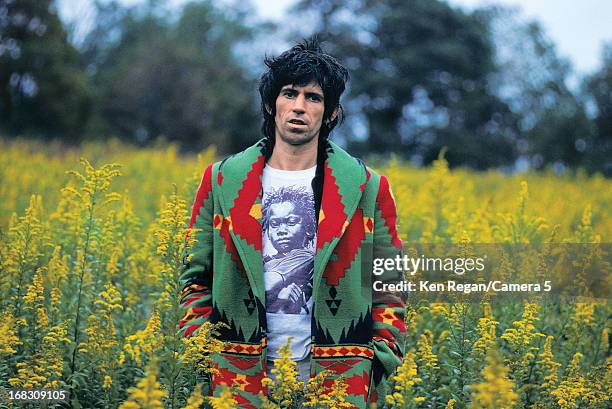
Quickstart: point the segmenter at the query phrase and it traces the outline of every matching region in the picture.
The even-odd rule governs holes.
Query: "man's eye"
[[[320,96],[312,95],[308,97],[311,101],[316,102],[320,102],[321,100]]]
[[[271,227],[276,228],[280,225],[279,221],[272,219],[269,222]]]
[[[295,92],[290,90],[287,90],[283,92],[283,96],[289,97],[293,97],[295,96]]]

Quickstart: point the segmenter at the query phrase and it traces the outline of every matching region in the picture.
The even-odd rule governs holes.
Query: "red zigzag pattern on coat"
[[[189,224],[189,228],[192,228],[195,223],[196,219],[199,214],[204,202],[208,197],[212,189],[212,164],[206,168],[197,191],[196,196],[192,208],[190,220]],[[186,240],[188,240],[189,230],[186,234]]]
[[[365,239],[365,230],[363,222],[363,211],[359,207],[355,212],[345,232],[334,251],[339,257],[335,260],[330,260],[324,271],[323,275],[328,286],[335,286],[339,284],[339,279],[345,276],[345,269],[349,268],[350,264],[353,262],[360,247],[361,241]]]
[[[261,239],[261,223],[255,218],[250,213],[251,208],[260,192],[261,186],[261,181],[260,176],[263,172],[264,160],[264,156],[259,156],[248,173],[230,211],[234,232],[247,242],[250,245],[254,247],[256,251],[261,251],[262,244]]]
[[[240,390],[257,395],[261,392],[266,392],[266,389],[262,386],[261,382],[263,378],[263,373],[251,376],[237,373],[225,368],[218,368],[218,365],[215,365],[215,369],[217,369],[218,373],[213,375],[213,390],[220,386],[235,386]]]
[[[224,218],[221,223],[221,227],[219,233],[222,238],[223,238],[226,250],[231,255],[231,259],[236,263],[238,269],[242,274],[243,277],[246,277],[246,271],[243,264],[241,259],[238,253],[229,231],[230,222],[228,219]]]
[[[389,184],[387,179],[385,176],[381,176],[378,194],[376,199],[381,211],[381,216],[384,220],[385,224],[387,227],[392,240],[392,244],[398,249],[402,249],[402,243],[398,235],[396,224],[396,207],[392,196],[391,196]]]
[[[325,182],[323,188],[321,209],[325,217],[319,223],[318,228],[317,245],[317,249],[322,249],[324,245],[340,234],[342,230],[343,223],[346,219],[340,194],[336,179],[332,174],[331,169],[326,162],[324,166],[324,178]]]
[[[366,184],[367,184],[370,179],[371,175],[368,169],[366,167],[366,178],[365,182],[360,185],[360,190],[363,192],[365,189]]]
[[[367,373],[363,370],[362,374],[356,374],[346,380],[347,385],[346,393],[355,396],[362,396],[364,401],[366,401],[368,391],[369,381],[369,377]]]

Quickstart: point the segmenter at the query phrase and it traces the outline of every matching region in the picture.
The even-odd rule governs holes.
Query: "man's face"
[[[303,145],[308,143],[318,137],[325,109],[323,92],[320,86],[316,82],[312,82],[304,86],[293,85],[289,84],[282,87],[276,101],[275,130],[276,140],[281,140],[286,143],[292,145]]]
[[[299,214],[292,203],[288,202],[281,202],[270,205],[270,214],[268,222],[268,235],[274,248],[281,253],[286,253],[290,251],[304,246],[306,235],[303,222],[303,216]]]

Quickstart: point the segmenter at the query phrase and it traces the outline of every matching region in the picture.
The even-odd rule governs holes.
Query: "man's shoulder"
[[[328,139],[325,149],[326,149],[326,156],[328,159],[332,157],[334,162],[338,162],[350,166],[357,166],[365,168],[365,164],[363,160],[353,155],[344,149],[334,142]]]
[[[338,145],[332,141],[328,141],[331,143],[329,145],[334,154],[341,160],[349,162],[353,162],[358,165],[364,168],[366,172],[366,176],[369,182],[371,180],[378,182],[378,181],[382,175],[371,167],[367,165],[363,159],[352,154],[342,148]]]
[[[217,169],[224,175],[235,173],[242,173],[246,170],[250,170],[257,161],[263,161],[264,157],[265,141],[264,139],[260,139],[259,141],[243,150],[227,156],[213,165],[213,169]]]

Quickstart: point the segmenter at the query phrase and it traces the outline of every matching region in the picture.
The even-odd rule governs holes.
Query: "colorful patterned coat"
[[[396,294],[373,291],[372,280],[395,281],[401,277],[399,272],[386,272],[379,277],[372,274],[373,258],[393,258],[402,251],[396,227],[396,209],[387,179],[377,174],[332,142],[327,142],[323,190],[319,215],[313,286],[311,377],[326,369],[347,379],[349,400],[358,408],[367,408],[369,402],[377,402],[380,409],[387,392],[384,381],[402,361],[404,344],[404,300]],[[266,322],[262,251],[261,203],[262,191],[261,177],[265,162],[265,142],[261,140],[250,148],[206,168],[194,202],[190,225],[201,230],[196,233],[197,242],[191,250],[192,259],[184,265],[181,278],[184,287],[180,302],[185,314],[179,325],[184,336],[191,336],[204,321],[228,323],[229,328],[222,330],[221,339],[227,342],[227,349],[213,357],[218,374],[212,376],[212,391],[216,397],[223,386],[238,385],[238,392],[234,397],[242,408],[257,408],[261,406],[258,393],[268,393],[261,385],[266,366]]]

